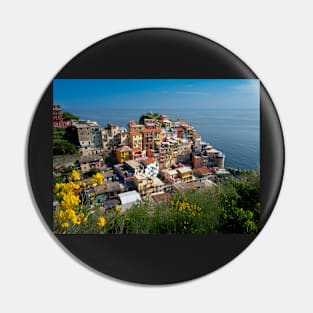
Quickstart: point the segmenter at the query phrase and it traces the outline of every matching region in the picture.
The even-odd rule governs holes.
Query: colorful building
[[[144,166],[140,163],[134,160],[129,160],[125,162],[125,164],[129,173],[133,175],[142,174],[144,173]]]
[[[79,121],[74,121],[72,122],[72,126],[76,128],[78,140],[81,147],[102,148],[101,131],[100,127],[97,122],[93,121],[85,120],[81,120]]]
[[[148,157],[146,158],[140,162],[144,167],[144,175],[146,175],[148,177],[155,177],[158,175],[159,171],[159,163],[156,158]]]
[[[162,139],[162,135],[161,130],[158,126],[157,128],[154,123],[147,123],[145,127],[143,128],[141,132],[142,134],[142,148],[146,150],[153,149],[157,148],[156,147],[156,143],[161,141]]]
[[[192,169],[188,167],[184,166],[177,169],[178,176],[180,179],[182,183],[191,182],[193,180],[192,173]]]
[[[118,163],[123,163],[129,160],[130,158],[130,154],[131,150],[128,146],[124,146],[116,149],[116,156]]]
[[[165,142],[161,142],[156,145],[159,155],[160,168],[168,168],[177,163],[178,141],[174,140],[169,140]]]
[[[62,110],[60,105],[53,104],[53,127],[66,127],[71,125],[71,122],[69,121],[64,121],[63,116]]]
[[[131,148],[130,160],[131,159],[139,162],[140,161],[144,160],[146,157],[146,151],[144,150],[142,150],[138,148]]]
[[[129,146],[129,134],[125,128],[120,128],[118,133],[115,138],[115,139],[117,143],[117,145],[124,146]]]
[[[142,134],[140,132],[134,131],[130,131],[129,134],[129,144],[131,148],[136,148],[142,150]]]
[[[181,183],[181,180],[176,169],[172,170],[170,170],[164,171],[164,177],[167,182],[172,185],[176,184]]]
[[[138,174],[139,175],[134,175],[134,182],[138,191],[143,198],[145,198],[149,197],[152,193],[161,192],[164,190],[165,186],[164,182],[162,182],[159,178],[155,177],[148,177],[144,175]]]
[[[177,152],[177,162],[183,162],[183,163],[191,161],[192,146],[192,142],[189,141],[184,139],[177,138],[178,143]]]
[[[113,149],[115,147],[117,147],[121,145],[129,145],[129,135],[126,128],[122,127],[119,126],[113,123],[109,123],[108,122],[107,127],[101,129],[101,133],[102,145],[104,150],[109,151]]]
[[[129,132],[139,132],[139,134],[144,127],[144,125],[140,124],[139,125],[136,121],[132,120],[128,122],[128,128]]]

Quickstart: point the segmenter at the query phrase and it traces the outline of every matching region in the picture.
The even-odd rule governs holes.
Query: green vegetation
[[[77,153],[77,149],[75,144],[69,140],[70,138],[69,134],[66,128],[57,127],[53,127],[53,154],[55,155],[68,154],[75,154]]]
[[[100,204],[90,205],[96,196],[95,191],[87,192],[88,188],[85,182],[80,181],[80,175],[78,171],[72,170],[71,175],[54,177],[54,192],[53,200],[60,204],[54,209],[54,232],[65,234],[136,234],[198,234],[221,233],[255,233],[259,232],[260,200],[260,173],[255,171],[243,172],[237,177],[225,178],[215,186],[190,191],[186,193],[175,192],[164,202],[157,202],[147,201],[135,204],[132,208],[125,211],[118,205],[114,205],[114,209],[106,210]],[[103,177],[95,170],[89,184],[104,185]]]
[[[139,124],[144,124],[144,120],[145,118],[152,119],[158,119],[160,115],[159,113],[155,113],[149,112],[144,114],[140,117],[139,122]]]
[[[110,233],[159,234],[175,234],[188,233],[192,234],[221,233],[257,233],[260,210],[260,194],[259,173],[251,171],[242,173],[239,178],[228,178],[215,187],[191,191],[185,194],[176,193],[165,203],[144,202],[136,205],[125,213],[118,216],[115,220],[109,231]]]
[[[79,120],[79,117],[78,117],[74,115],[69,112],[63,112],[63,118],[65,121],[74,120]]]
[[[98,168],[91,168],[89,172],[88,171],[88,176],[91,177],[96,174],[99,173],[100,173],[100,169]]]

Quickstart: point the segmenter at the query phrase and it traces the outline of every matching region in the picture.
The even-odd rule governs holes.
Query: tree
[[[139,122],[139,124],[144,124],[144,119],[158,119],[160,115],[161,114],[157,113],[148,112],[144,114],[140,117]]]
[[[222,212],[220,216],[219,229],[220,232],[229,233],[256,233],[258,230],[258,226],[260,214],[260,195],[259,172],[247,172],[237,179],[230,179],[229,183],[220,195],[221,207]]]
[[[63,112],[63,118],[65,121],[74,120],[79,120],[79,117],[78,117],[74,115],[69,112]]]
[[[54,155],[67,154],[75,154],[77,153],[77,149],[76,146],[66,140],[60,139],[56,140],[54,140],[53,145],[53,153]]]
[[[78,140],[73,136],[71,136],[71,131],[67,128],[54,127],[53,130],[53,151],[54,155],[75,154],[77,153],[77,149],[76,145],[78,145]]]

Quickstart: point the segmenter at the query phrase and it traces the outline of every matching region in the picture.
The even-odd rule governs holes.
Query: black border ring
[[[184,31],[160,28],[134,30],[118,34],[100,41],[75,56],[54,78],[230,78],[242,78],[250,79],[257,78],[247,65],[231,52],[209,39]],[[111,236],[95,235],[57,235],[58,240],[77,258],[98,271],[120,279],[138,283],[153,284],[175,283],[192,279],[211,272],[224,265],[241,253],[254,239],[256,235],[208,234],[210,235],[120,235]],[[42,216],[52,232],[52,120],[51,122],[53,97],[52,83],[50,83],[40,101],[34,116],[30,130],[28,146],[28,164],[29,178],[35,200]],[[262,210],[261,229],[271,214],[280,190],[284,171],[284,141],[280,122],[272,100],[261,83],[260,103],[261,103],[261,201]]]

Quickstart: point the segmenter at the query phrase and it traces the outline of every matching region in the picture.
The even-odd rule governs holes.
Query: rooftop
[[[206,151],[209,153],[215,153],[213,154],[218,153],[219,153],[219,151],[213,148],[209,149]]]
[[[99,155],[94,155],[90,156],[83,156],[79,158],[79,162],[82,163],[92,162],[99,161],[103,160],[103,156]]]
[[[141,201],[141,198],[138,192],[133,190],[128,192],[120,193],[118,196],[120,199],[122,205],[125,204],[134,202],[139,201]]]
[[[158,202],[166,200],[170,197],[170,193],[166,192],[161,193],[152,195],[151,196],[154,201]]]
[[[107,182],[102,185],[98,186],[95,187],[95,190],[96,194],[100,194],[108,192],[116,192],[120,191],[121,187],[119,182]]]
[[[190,173],[192,171],[191,168],[185,166],[185,167],[178,168],[177,171],[178,172],[182,174]]]
[[[115,175],[113,171],[114,170],[111,170],[107,171],[102,171],[101,173],[104,178],[111,177],[109,176],[114,176]]]
[[[122,152],[131,151],[130,147],[126,146],[123,146],[117,149],[115,150]]]
[[[163,181],[156,177],[154,177],[152,178],[153,182],[153,185],[159,187],[160,186],[164,186],[165,185]]]
[[[168,174],[172,176],[174,175],[177,175],[177,170],[175,169],[174,170],[170,170],[169,169]]]
[[[195,174],[199,176],[203,176],[207,175],[211,173],[211,170],[209,168],[205,167],[200,167],[202,168],[198,168],[194,170],[194,174]]]
[[[142,162],[146,164],[145,165],[153,163],[157,160],[156,159],[151,157],[149,157],[145,158]]]
[[[186,183],[181,183],[179,184],[173,185],[173,188],[179,191],[184,192],[185,192],[191,189],[195,189],[194,184],[193,187],[190,186]]]
[[[145,133],[154,132],[161,132],[161,129],[157,127],[149,129],[146,128],[143,128],[141,131]]]
[[[135,177],[134,178],[138,179],[139,180],[150,180],[152,179],[148,177],[143,174],[137,174],[133,176]]]
[[[190,182],[188,182],[187,185],[189,187],[192,189],[196,189],[196,185],[195,187],[194,183]]]
[[[128,160],[124,162],[130,167],[134,169],[135,168],[137,168],[141,166],[142,165],[138,162],[134,160]]]
[[[231,174],[228,170],[224,169],[218,169],[216,173],[218,176],[221,175],[230,175]]]
[[[72,125],[78,128],[97,127],[99,127],[98,123],[96,121],[84,120],[80,120],[78,121],[72,121]]]

